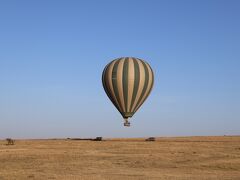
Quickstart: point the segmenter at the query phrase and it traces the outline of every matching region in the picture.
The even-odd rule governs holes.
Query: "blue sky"
[[[0,138],[12,137],[17,138],[87,137],[101,136],[106,137],[180,136],[191,135],[230,135],[239,134],[240,130],[240,22],[240,1],[229,0],[181,1],[176,0],[164,1],[130,0],[112,1],[108,0],[74,1],[45,1],[15,1],[0,1]],[[155,75],[155,85],[151,94],[144,104],[131,120],[133,125],[129,128],[123,127],[122,117],[108,99],[102,87],[101,76],[104,66],[113,59],[124,56],[132,56],[147,60],[153,68]]]

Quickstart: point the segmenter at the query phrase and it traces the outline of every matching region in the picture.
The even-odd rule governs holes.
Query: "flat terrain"
[[[240,180],[240,136],[226,136],[222,137],[189,137],[167,138],[159,138],[154,142],[145,142],[144,139],[108,139],[104,141],[58,140],[17,140],[14,145],[6,145],[6,141],[0,140],[0,180],[9,179],[94,179],[117,179],[121,180],[132,179],[148,180],[155,179],[187,179],[191,180],[198,179],[212,179],[216,180],[227,179],[231,179]]]

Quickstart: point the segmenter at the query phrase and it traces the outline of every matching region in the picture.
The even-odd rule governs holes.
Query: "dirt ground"
[[[11,179],[94,179],[119,180],[136,179],[143,180],[154,179],[158,180],[165,179],[187,179],[191,180],[200,179],[210,179],[219,180],[223,179],[240,180],[240,136],[225,136],[223,137],[188,137],[166,138],[159,138],[154,142],[147,142],[140,138],[136,139],[106,139],[103,141],[85,141],[64,139],[58,140],[16,140],[15,145],[7,145],[5,140],[0,140],[0,180]]]

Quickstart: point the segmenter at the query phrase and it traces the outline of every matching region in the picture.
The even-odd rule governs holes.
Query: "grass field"
[[[188,137],[166,138],[159,138],[154,142],[145,142],[142,138],[134,139],[107,139],[103,141],[96,141],[58,140],[17,140],[14,145],[6,145],[6,141],[0,140],[0,180],[9,179],[98,179],[117,179],[121,180],[132,179],[148,180],[149,179],[187,179],[191,180],[198,179],[212,179],[216,180],[227,179],[231,179],[240,180],[240,136],[225,136],[223,137]]]

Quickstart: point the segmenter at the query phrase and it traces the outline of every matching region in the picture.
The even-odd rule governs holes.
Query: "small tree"
[[[7,138],[6,141],[7,141],[7,145],[14,145],[14,140],[10,138]]]

